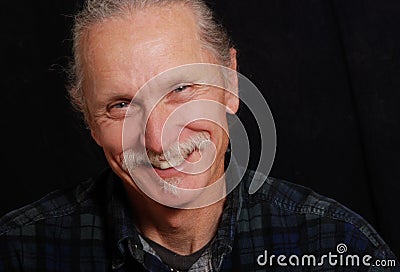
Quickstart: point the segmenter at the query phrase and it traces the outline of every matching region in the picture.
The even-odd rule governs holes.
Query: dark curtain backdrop
[[[238,51],[239,71],[255,83],[267,99],[275,120],[278,141],[277,152],[271,176],[308,186],[320,193],[335,199],[362,215],[375,227],[397,255],[400,256],[400,221],[399,217],[400,177],[400,110],[398,106],[400,102],[400,2],[396,0],[375,1],[371,0],[302,0],[274,0],[246,1],[217,0],[209,2],[228,29]],[[66,68],[71,55],[70,16],[79,6],[79,1],[7,1],[1,6],[2,46],[1,55],[2,75],[0,95],[1,99],[2,165],[1,214],[36,200],[52,190],[73,185],[88,178],[106,165],[102,151],[97,147],[77,115],[71,108],[66,98]],[[252,168],[256,165],[258,139],[253,120],[242,106],[240,116],[247,125],[253,149]]]

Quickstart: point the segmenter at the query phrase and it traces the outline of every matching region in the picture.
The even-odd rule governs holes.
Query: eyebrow
[[[176,87],[180,84],[192,84],[194,85],[201,84],[201,79],[191,74],[186,74],[182,72],[178,73],[174,73],[170,75],[167,77],[155,78],[155,81],[152,83],[161,87],[162,89],[167,90],[171,90]],[[142,89],[145,85],[141,87]]]
[[[170,91],[177,86],[182,83],[183,84],[204,85],[203,81],[202,76],[192,73],[184,73],[187,71],[184,69],[176,72],[172,72],[167,71],[157,75],[138,88],[133,89],[132,85],[129,92],[127,88],[119,88],[120,91],[115,90],[111,89],[105,89],[96,97],[99,97],[94,105],[94,110],[97,111],[103,108],[107,108],[110,103],[117,100],[127,100],[132,101],[135,97],[135,101],[139,101],[143,100],[137,94],[144,88],[148,87],[152,88],[153,86],[161,89],[164,91]],[[166,72],[165,76],[161,75]]]

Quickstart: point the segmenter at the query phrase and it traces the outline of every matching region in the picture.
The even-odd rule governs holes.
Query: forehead
[[[87,32],[82,43],[83,68],[90,80],[100,80],[112,78],[116,81],[120,80],[126,82],[127,78],[133,81],[129,84],[134,84],[139,87],[152,77],[165,70],[184,64],[206,61],[202,53],[196,20],[190,8],[182,5],[175,4],[159,7],[149,7],[126,14],[117,18],[108,19],[91,27]]]

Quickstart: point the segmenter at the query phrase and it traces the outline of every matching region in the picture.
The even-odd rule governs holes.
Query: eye
[[[123,101],[116,101],[108,106],[108,116],[115,119],[120,119],[124,118],[127,112],[131,112],[130,107],[132,106],[130,102],[131,101],[125,101],[121,100]]]
[[[129,103],[127,102],[120,102],[112,105],[111,106],[110,108],[118,109],[122,109],[129,106]]]
[[[191,87],[193,86],[189,84],[185,84],[187,85],[181,85],[174,89],[173,92],[178,93],[186,90],[190,88]]]
[[[198,87],[199,85],[191,83],[179,83],[172,87],[171,90],[166,97],[167,101],[171,102],[172,103],[183,103],[188,101],[194,98],[198,95]]]

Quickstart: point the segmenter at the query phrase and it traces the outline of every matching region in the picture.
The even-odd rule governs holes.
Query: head
[[[187,73],[175,67],[197,63],[207,63],[221,65],[236,70],[236,55],[223,28],[215,22],[212,13],[202,1],[180,0],[89,0],[81,13],[77,15],[74,30],[74,58],[73,73],[70,95],[73,103],[83,114],[93,137],[102,148],[111,167],[122,179],[128,187],[141,194],[141,190],[133,180],[130,164],[143,164],[141,177],[150,169],[174,188],[195,189],[210,185],[223,175],[224,167],[224,156],[229,140],[226,124],[226,112],[235,113],[238,107],[238,97],[220,88],[202,85],[183,77]],[[209,153],[213,153],[211,166],[201,172],[189,173],[177,169],[184,163],[194,163]],[[126,136],[132,144],[128,149],[123,147],[123,137],[124,124],[134,132]],[[161,73],[169,75],[166,71],[173,71],[169,78],[173,77],[175,81],[168,85],[158,77],[152,81],[153,78]],[[212,111],[220,124],[199,117],[208,115]],[[152,165],[136,159],[146,153]],[[154,194],[168,194],[174,190],[166,190],[164,182],[163,190]],[[205,107],[203,101],[210,101],[212,105],[224,105]],[[213,146],[212,151],[208,152],[207,146]],[[191,107],[181,107],[186,104],[191,104]],[[168,156],[173,159],[166,163]],[[158,86],[155,89],[148,86]],[[193,75],[199,74],[195,70]]]

